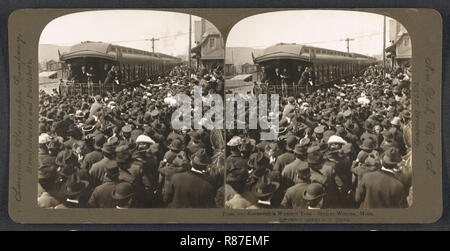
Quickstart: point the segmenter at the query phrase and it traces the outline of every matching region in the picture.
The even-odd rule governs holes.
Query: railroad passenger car
[[[376,58],[356,53],[349,53],[333,50],[310,46],[292,43],[279,43],[264,50],[263,54],[253,59],[258,66],[257,82],[261,80],[261,67],[265,68],[269,82],[275,74],[275,68],[279,68],[281,74],[285,68],[289,76],[287,82],[289,86],[294,86],[300,78],[301,74],[307,66],[311,67],[315,78],[315,84],[320,86],[329,83],[341,80],[341,79],[357,75],[361,73],[370,66],[377,64]]]
[[[86,41],[72,46],[68,53],[60,54],[60,61],[62,61],[64,66],[64,72],[63,76],[67,79],[67,65],[71,65],[73,75],[78,76],[81,72],[81,66],[85,66],[87,71],[92,66],[96,77],[93,82],[94,87],[98,84],[107,87],[113,83],[103,83],[102,71],[106,63],[109,69],[113,66],[118,67],[120,87],[122,87],[134,84],[145,80],[152,77],[162,75],[167,73],[174,67],[181,64],[181,59],[179,58],[160,53],[154,53],[150,52],[107,43]],[[80,86],[81,90],[87,84],[75,79],[75,84]]]

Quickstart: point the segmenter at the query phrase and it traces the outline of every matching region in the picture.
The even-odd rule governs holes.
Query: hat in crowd
[[[77,164],[78,163],[78,159],[71,149],[67,149],[58,153],[58,154],[55,160],[56,165],[64,167],[67,166],[72,166]]]
[[[136,140],[136,143],[142,143],[155,144],[156,142],[148,136],[144,135],[139,135]]]
[[[370,138],[365,138],[367,139],[364,139],[362,143],[359,147],[361,149],[367,151],[371,151],[375,149],[376,147],[376,142]]]
[[[106,153],[113,154],[111,153],[115,153],[115,147],[116,149],[115,145],[110,143],[111,142],[107,142],[103,144],[102,151]]]
[[[176,151],[180,151],[183,150],[183,143],[180,139],[176,138],[177,139],[173,139],[171,143],[168,147],[170,150]]]
[[[49,143],[52,139],[52,138],[49,134],[45,133],[43,133],[39,135],[39,144],[45,144]]]
[[[360,151],[357,156],[357,161],[361,163],[364,163],[369,154],[369,153],[364,151]]]
[[[344,139],[339,136],[334,135],[329,138],[327,143],[330,144],[334,143],[337,144],[345,144],[347,143]]]
[[[293,151],[295,147],[295,146],[298,142],[298,138],[294,135],[289,135],[286,140],[286,149],[290,151]]]
[[[288,98],[288,102],[290,103],[294,103],[295,102],[295,98],[291,96],[289,97]]]
[[[82,132],[86,135],[91,133],[94,129],[95,127],[92,125],[84,125],[82,128]]]
[[[317,134],[323,134],[325,130],[324,126],[318,126],[314,128],[314,133]]]
[[[126,125],[122,127],[121,131],[124,133],[131,133],[132,129],[132,126],[130,125]]]
[[[200,149],[196,151],[191,158],[192,159],[192,163],[194,167],[206,168],[206,166],[210,164],[210,159],[206,153],[205,149]]]
[[[307,152],[307,147],[301,144],[302,143],[297,143],[299,144],[296,144],[293,152],[298,155],[305,155]]]
[[[261,177],[260,177],[252,188],[252,191],[255,196],[259,198],[268,196],[272,194],[279,188],[280,184],[281,183],[272,180],[268,177],[265,175]]]
[[[111,194],[112,198],[116,200],[123,200],[128,199],[134,195],[134,191],[132,186],[130,183],[126,182],[122,182],[118,184],[117,184]]]
[[[254,147],[253,141],[251,139],[247,138],[243,138],[240,143],[239,148],[240,151],[243,152],[249,152],[253,151]]]
[[[322,162],[322,154],[319,146],[315,145],[308,148],[307,153],[307,162],[310,164],[317,164]]]
[[[241,139],[242,141],[241,137],[237,136],[233,136],[231,140],[227,143],[227,146],[239,146],[241,143]]]
[[[77,195],[81,193],[88,187],[89,183],[89,182],[85,180],[81,180],[78,175],[72,174],[67,181],[65,194],[68,196],[72,196]]]
[[[304,192],[303,197],[305,200],[310,201],[318,199],[323,197],[324,195],[325,197],[325,191],[324,186],[318,183],[314,182],[310,184],[309,184],[307,188]]]
[[[116,154],[116,161],[119,163],[126,163],[130,161],[131,155],[129,147],[126,145],[119,145],[121,146],[117,146],[115,150]]]
[[[118,145],[120,142],[118,137],[116,136],[111,136],[113,137],[109,137],[106,142],[108,142],[110,144],[114,145]]]
[[[399,117],[395,117],[389,122],[393,125],[395,125],[399,126],[400,124],[401,119]]]
[[[402,161],[402,159],[399,151],[398,148],[394,147],[392,147],[383,152],[383,154],[382,159],[383,163],[390,165],[396,165]]]
[[[103,146],[106,141],[106,137],[101,133],[100,133],[96,135],[95,134],[94,141],[94,148],[100,150]]]
[[[83,111],[79,110],[77,110],[75,114],[75,117],[81,119],[85,117],[85,113]]]
[[[99,95],[96,95],[95,98],[95,100],[99,101],[103,98]]]

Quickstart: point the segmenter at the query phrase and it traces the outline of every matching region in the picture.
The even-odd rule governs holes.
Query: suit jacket
[[[292,162],[295,161],[296,157],[295,157],[294,153],[290,152],[286,152],[279,156],[278,156],[276,161],[274,165],[273,172],[277,174],[275,175],[280,178],[281,178],[281,174],[286,166]]]
[[[115,207],[115,203],[113,198],[112,197],[112,191],[114,190],[115,186],[118,183],[113,181],[108,178],[106,178],[104,183],[101,185],[95,188],[88,202],[89,207],[94,208],[113,208]]]
[[[105,157],[103,159],[96,163],[92,165],[91,169],[89,170],[89,174],[92,178],[92,183],[93,181],[92,187],[96,187],[102,184],[104,180],[106,172],[106,168],[109,166],[117,166],[117,162],[115,160],[111,160]]]
[[[92,166],[93,164],[98,162],[103,159],[103,155],[100,151],[96,150],[87,154],[83,160],[82,165],[81,163],[81,168],[89,170]]]
[[[195,172],[191,170],[186,172],[174,174],[171,181],[170,191],[168,191],[168,196],[170,202],[168,206],[170,208],[210,208],[215,207],[215,190],[213,186],[206,175]]]
[[[383,170],[366,173],[358,183],[355,198],[356,202],[361,202],[360,207],[365,209],[378,208],[402,208],[407,207],[406,199],[407,195],[405,191],[404,186],[400,181],[395,178],[394,174]]]
[[[281,203],[282,208],[303,209],[307,209],[308,205],[307,201],[303,198],[304,191],[306,190],[309,184],[304,182],[300,182],[295,185],[291,187],[287,190],[283,199]]]
[[[296,184],[297,182],[297,173],[298,167],[305,161],[303,161],[299,159],[295,159],[295,160],[287,165],[286,166],[284,169],[281,174],[282,180],[282,185],[284,188],[288,188]]]

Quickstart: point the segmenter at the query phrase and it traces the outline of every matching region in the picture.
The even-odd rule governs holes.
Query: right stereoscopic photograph
[[[359,208],[406,208],[412,205],[413,197],[411,154],[411,119],[412,47],[410,37],[404,26],[394,19],[382,15],[353,11],[317,10],[283,11],[260,14],[243,19],[232,28],[227,39],[224,72],[227,122],[226,131],[226,181],[224,197],[225,207],[231,209],[253,209],[276,208],[294,209]]]

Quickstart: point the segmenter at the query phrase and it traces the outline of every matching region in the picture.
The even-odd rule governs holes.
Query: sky
[[[256,15],[243,19],[234,26],[230,32],[226,43],[226,47],[251,47],[257,49],[262,49],[280,42],[289,43],[309,44],[313,46],[343,51],[347,51],[347,43],[342,39],[353,38],[356,40],[350,41],[350,52],[360,53],[370,55],[382,54],[383,44],[383,15],[362,12],[350,11],[320,10],[295,10],[293,11],[281,11]],[[389,17],[386,20],[386,40],[388,42],[389,32]],[[386,47],[390,44],[386,42]]]
[[[153,37],[161,39],[155,42],[155,52],[160,52],[172,55],[183,55],[187,54],[189,43],[189,15],[181,13],[159,11],[137,10],[106,10],[104,11],[92,11],[82,12],[66,15],[53,20],[44,28],[40,38],[40,44],[51,44],[64,46],[68,46],[85,41],[98,41],[107,42],[143,50],[151,51],[151,41],[144,41]],[[194,21],[201,19],[192,15],[192,42],[194,39]]]

